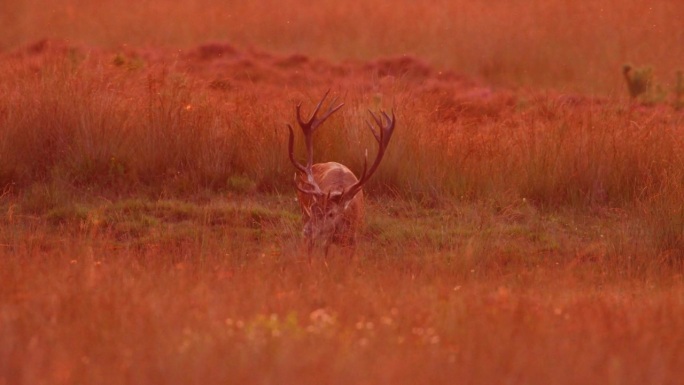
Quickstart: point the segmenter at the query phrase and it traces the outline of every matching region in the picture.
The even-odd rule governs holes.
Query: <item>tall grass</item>
[[[264,116],[270,115],[267,111],[243,110],[242,106],[230,111],[219,106],[220,101],[211,101],[192,85],[193,81],[182,74],[170,73],[164,68],[130,73],[106,63],[97,63],[92,67],[75,67],[67,60],[59,57],[33,74],[20,69],[6,72],[2,91],[4,102],[12,110],[3,116],[2,173],[3,185],[27,186],[36,181],[62,180],[78,186],[114,186],[126,190],[138,187],[171,186],[180,192],[193,184],[218,189],[225,188],[229,179],[243,174],[263,183],[268,179],[264,175],[269,172],[274,176],[267,152],[259,150],[261,145],[278,150],[282,147],[273,129],[264,127]],[[238,105],[252,105],[255,95],[237,94],[230,99]]]
[[[0,116],[4,139],[0,147],[0,176],[3,186],[26,187],[37,181],[43,183],[62,182],[79,188],[112,187],[122,191],[165,191],[171,194],[229,190],[290,191],[292,168],[286,156],[287,122],[294,121],[294,104],[302,102],[304,115],[310,112],[331,81],[312,72],[306,88],[288,86],[287,78],[303,69],[278,67],[280,58],[252,59],[253,76],[272,76],[275,80],[257,80],[262,84],[255,88],[253,80],[232,80],[230,91],[215,87],[218,73],[184,70],[186,65],[212,67],[212,62],[179,58],[178,69],[149,58],[139,69],[118,65],[114,54],[67,50],[36,55],[44,60],[34,69],[26,66],[30,59],[7,60],[0,90],[0,101],[6,108]],[[488,199],[502,202],[523,198],[548,206],[625,206],[676,190],[684,170],[681,116],[665,106],[635,107],[616,101],[525,92],[516,94],[463,83],[456,79],[427,82],[409,77],[374,79],[366,74],[381,70],[347,66],[339,79],[332,78],[333,90],[347,105],[327,122],[316,137],[315,161],[339,161],[358,171],[362,168],[365,151],[372,160],[377,147],[364,122],[370,118],[367,110],[396,110],[397,130],[381,168],[369,184],[370,190],[428,199]],[[303,157],[303,147],[298,134],[296,156]],[[324,62],[311,65],[334,68]]]
[[[301,102],[307,115],[328,88],[347,104],[316,133],[315,161],[339,161],[359,173],[367,150],[371,160],[377,147],[366,126],[370,111],[395,110],[398,125],[382,165],[366,187],[369,196],[395,196],[438,205],[446,201],[488,202],[505,208],[524,200],[539,208],[568,208],[582,211],[621,208],[642,216],[652,246],[677,261],[683,252],[679,209],[684,168],[681,114],[667,105],[642,106],[619,100],[490,88],[448,73],[441,73],[412,57],[382,59],[364,63],[331,63],[302,55],[282,56],[252,50],[244,51],[225,45],[204,45],[179,54],[165,50],[134,49],[100,50],[47,39],[4,55],[1,65],[0,100],[0,182],[4,192],[25,195],[24,210],[33,213],[47,213],[65,201],[85,195],[113,197],[147,194],[157,197],[185,197],[219,193],[291,192],[293,167],[288,162],[286,123],[294,121],[294,106]],[[296,156],[303,158],[303,145],[298,134]]]

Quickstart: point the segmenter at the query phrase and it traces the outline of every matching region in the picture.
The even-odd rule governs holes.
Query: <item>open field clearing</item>
[[[198,204],[166,200],[149,203],[137,200],[85,204],[72,216],[52,214],[43,218],[15,216],[3,218],[1,271],[2,277],[0,333],[0,372],[5,383],[180,383],[453,383],[455,379],[468,383],[623,383],[679,383],[684,354],[684,289],[682,279],[638,241],[638,224],[618,213],[595,216],[566,213],[543,214],[525,205],[504,210],[472,204],[421,209],[403,202],[372,203],[368,229],[351,264],[346,253],[312,261],[295,252],[296,220],[290,199],[242,198]]]
[[[675,70],[684,67],[681,24],[682,6],[672,1],[625,5],[615,0],[571,4],[559,1],[498,2],[488,6],[462,2],[387,3],[322,1],[315,9],[296,1],[226,4],[216,1],[95,3],[67,0],[59,8],[40,0],[8,1],[0,5],[0,296],[0,385],[32,384],[681,384],[684,354],[684,84],[676,85]],[[365,152],[373,160],[377,147],[365,124],[370,111],[394,111],[398,123],[381,165],[365,187],[366,219],[355,250],[334,246],[327,257],[318,249],[308,256],[301,242],[302,221],[287,154],[288,124],[294,124],[297,102],[307,116],[327,90],[344,105],[315,135],[315,162],[338,161],[360,174]],[[654,72],[652,88],[630,100],[621,65],[633,61],[633,74]],[[296,157],[304,160],[304,142],[297,136]]]

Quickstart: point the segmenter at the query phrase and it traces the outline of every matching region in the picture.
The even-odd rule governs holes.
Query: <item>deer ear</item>
[[[355,197],[361,190],[362,189],[356,189],[356,190],[351,192],[351,193],[344,192],[341,196],[341,203],[344,209],[348,208]]]

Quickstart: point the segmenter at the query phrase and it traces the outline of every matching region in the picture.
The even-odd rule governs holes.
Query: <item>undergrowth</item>
[[[358,173],[363,167],[364,153],[372,160],[377,147],[366,125],[368,111],[395,110],[398,125],[381,166],[365,188],[369,196],[406,199],[428,207],[449,202],[493,202],[503,208],[522,200],[540,210],[570,209],[588,212],[617,208],[638,213],[655,230],[650,232],[653,246],[669,255],[680,255],[682,245],[677,216],[684,166],[681,115],[666,106],[634,106],[606,99],[489,89],[454,77],[436,81],[407,76],[379,78],[349,68],[332,90],[346,105],[315,134],[314,161],[339,161]],[[83,197],[99,196],[115,201],[132,197],[175,199],[201,199],[222,194],[291,194],[293,167],[288,161],[286,124],[294,121],[294,106],[301,102],[304,116],[309,113],[330,84],[328,69],[313,71],[309,87],[253,87],[252,81],[232,83],[230,90],[213,88],[212,75],[174,69],[152,59],[127,68],[110,59],[115,55],[70,50],[48,50],[35,57],[35,66],[16,66],[30,59],[7,60],[3,67],[0,95],[0,125],[4,139],[0,146],[0,182],[8,199],[20,199],[24,212],[48,216],[57,224],[70,215],[80,219],[87,215],[80,206]],[[145,216],[147,225],[132,224],[120,233],[136,234],[155,223],[155,216]],[[279,69],[271,74],[276,79],[291,76],[291,68]],[[297,135],[295,157],[304,158],[302,139]],[[429,242],[441,242],[428,234]],[[271,71],[265,62],[261,71]]]
[[[153,66],[135,70],[123,70],[112,64],[88,59],[76,65],[58,55],[35,72],[8,66],[0,92],[0,101],[12,109],[0,116],[4,140],[0,146],[0,185],[22,192],[46,186],[127,193],[144,191],[171,196],[187,196],[203,190],[240,193],[290,191],[292,168],[287,159],[285,123],[294,120],[294,103],[303,102],[304,113],[309,113],[324,91],[320,87],[305,91],[241,88],[229,93],[204,88],[201,79]],[[427,200],[456,199],[489,199],[501,201],[524,198],[542,206],[626,206],[669,191],[684,173],[680,116],[656,107],[633,111],[617,102],[590,99],[566,100],[559,96],[488,94],[463,100],[457,84],[443,83],[444,92],[434,86],[397,81],[372,101],[360,85],[367,80],[358,77],[348,88],[338,89],[347,105],[324,125],[315,138],[315,161],[338,161],[360,172],[366,150],[372,160],[377,146],[366,126],[367,110],[396,109],[397,129],[381,167],[367,187],[372,192]],[[296,156],[303,157],[301,141],[298,136]]]

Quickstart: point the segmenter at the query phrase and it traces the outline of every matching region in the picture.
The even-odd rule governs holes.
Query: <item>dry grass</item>
[[[466,383],[628,383],[678,383],[682,361],[682,275],[672,275],[669,266],[655,261],[647,246],[633,243],[635,221],[615,214],[600,218],[567,212],[545,216],[525,205],[503,211],[484,205],[443,206],[438,210],[423,209],[398,201],[371,205],[371,220],[356,259],[351,264],[345,254],[308,263],[295,252],[296,220],[290,199],[221,199],[198,205],[178,201],[95,203],[83,206],[84,220],[76,214],[39,218],[16,215],[4,218],[1,261],[0,374],[5,383],[58,384],[87,383],[387,383],[452,383],[455,377]]]
[[[674,1],[632,2],[628,4],[619,0],[582,1],[576,2],[535,0],[531,1],[481,2],[432,0],[419,3],[404,1],[393,3],[378,1],[322,1],[313,6],[307,2],[262,0],[247,3],[210,0],[183,2],[165,0],[92,2],[81,0],[66,0],[57,5],[45,0],[7,0],[0,7],[3,29],[0,33],[0,47],[12,47],[46,37],[59,38],[101,46],[118,47],[122,45],[188,47],[209,41],[228,41],[242,47],[254,46],[281,53],[305,53],[338,61],[349,58],[367,60],[382,56],[409,54],[420,56],[441,67],[507,84],[524,84],[603,93],[622,94],[622,79],[618,71],[625,62],[651,65],[668,90],[675,85],[674,71],[682,68],[684,57],[676,48],[684,38],[680,20],[684,12],[682,4]]]
[[[659,199],[678,200],[684,168],[681,114],[666,105],[644,107],[613,100],[550,93],[500,90],[469,81],[451,73],[439,73],[418,59],[408,57],[383,59],[370,62],[335,64],[301,55],[279,56],[259,52],[241,51],[229,45],[207,44],[180,54],[161,50],[97,51],[54,41],[43,41],[6,55],[0,97],[6,109],[0,116],[6,134],[0,150],[0,179],[3,185],[23,188],[35,182],[64,183],[72,186],[174,194],[191,194],[202,190],[283,191],[291,189],[286,154],[286,123],[293,119],[293,106],[302,100],[309,111],[328,86],[347,104],[318,134],[316,160],[336,159],[358,170],[362,167],[363,153],[373,142],[363,123],[368,117],[367,110],[394,109],[401,124],[386,160],[369,187],[376,191],[429,200],[445,197],[489,199],[501,202],[525,198],[544,206],[627,206]]]
[[[648,62],[663,75],[677,68],[681,6],[668,2],[629,6],[613,0],[585,4],[533,1],[482,5],[461,2],[388,5],[377,2],[324,2],[313,8],[293,2],[271,6],[265,1],[227,5],[212,1],[95,3],[70,0],[57,7],[38,1],[7,1],[0,11],[0,129],[0,384],[295,383],[472,383],[477,384],[680,383],[684,341],[684,210],[684,148],[682,114],[666,100],[646,105],[628,101],[620,70],[624,61]],[[382,165],[367,187],[368,219],[354,258],[335,248],[328,259],[303,257],[298,246],[300,219],[291,184],[293,169],[287,161],[285,123],[293,121],[294,105],[302,100],[307,112],[328,88],[346,104],[317,134],[316,160],[336,160],[360,171],[367,146],[372,158],[375,146],[363,123],[369,110],[396,110],[398,126]],[[513,89],[502,84],[582,90],[583,95],[527,88]],[[620,87],[621,98],[586,96],[614,93]]]

